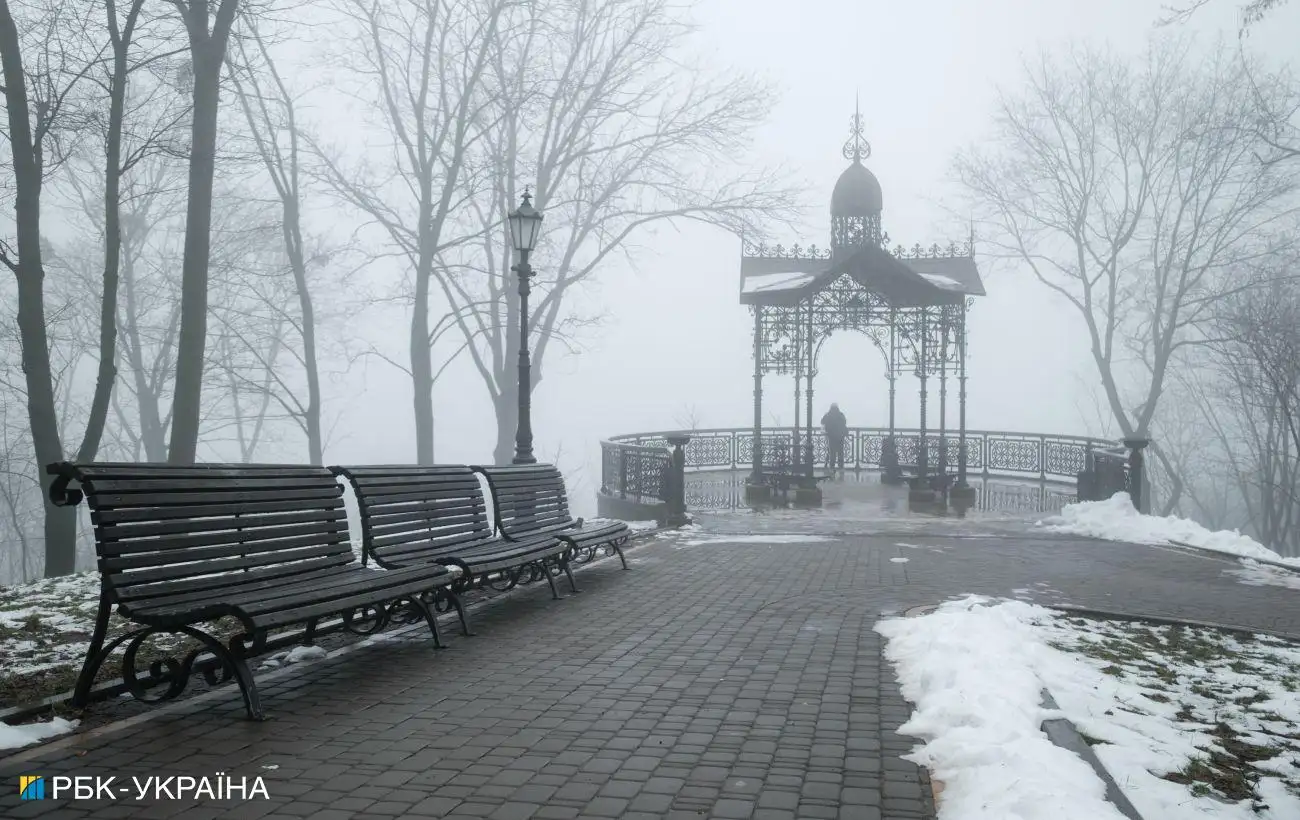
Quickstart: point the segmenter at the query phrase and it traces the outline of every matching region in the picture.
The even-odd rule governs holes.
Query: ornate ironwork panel
[[[814,244],[805,247],[797,243],[789,246],[778,244],[770,246],[764,243],[757,244],[745,243],[742,250],[742,255],[749,258],[780,259],[795,261],[810,261],[829,260],[833,257],[831,248],[820,248]]]
[[[878,467],[881,461],[883,445],[886,435],[878,433],[870,433],[863,431],[858,431],[851,434],[856,441],[857,462],[859,466],[869,466]]]
[[[1042,507],[1044,488],[1040,485],[996,482],[985,482],[981,508],[1010,512],[1024,513],[1041,511]]]
[[[1043,465],[1041,458],[1042,448],[1042,439],[1023,439],[991,435],[987,437],[986,448],[989,469],[1031,473],[1042,473]]]
[[[1084,443],[1046,440],[1044,445],[1045,449],[1045,471],[1050,474],[1063,475],[1073,475],[1085,469],[1089,447]]]
[[[869,244],[880,246],[882,238],[880,213],[861,216],[833,216],[831,223],[831,241],[834,248],[854,249]]]
[[[642,501],[654,501],[661,500],[664,488],[664,479],[671,462],[670,452],[667,448],[610,442],[602,442],[602,476],[601,491],[607,495]]]
[[[966,431],[967,472],[1061,480],[1073,483],[1077,477],[1079,461],[1090,451],[1095,459],[1115,447],[1115,442],[1091,438],[978,431]],[[734,428],[685,432],[692,438],[685,450],[687,471],[714,470],[734,464],[741,470],[752,463],[753,428]],[[857,467],[871,469],[879,466],[883,442],[890,432],[885,428],[849,428],[846,444],[846,464],[855,461]],[[793,430],[787,428],[764,429],[764,463],[774,466],[792,464]],[[915,468],[919,430],[899,428],[895,431],[900,465]],[[613,437],[611,442],[652,447],[661,452],[669,450],[666,439],[670,431]],[[958,432],[950,429],[946,435],[950,471],[956,471],[960,442]],[[605,478],[616,474],[617,455],[602,444],[602,473]],[[927,432],[931,467],[938,470],[940,437],[934,429]],[[815,431],[814,452],[819,464],[825,464],[826,445],[823,431]]]
[[[700,467],[731,466],[735,464],[734,453],[735,436],[730,433],[692,433],[685,449],[686,463]]]

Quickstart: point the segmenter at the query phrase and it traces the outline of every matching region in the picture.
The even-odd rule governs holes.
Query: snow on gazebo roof
[[[897,246],[893,253],[875,245],[865,244],[847,253],[833,254],[816,248],[769,249],[761,246],[742,256],[740,303],[755,305],[792,306],[828,287],[841,275],[848,275],[866,290],[880,296],[891,305],[901,307],[939,306],[959,303],[969,296],[983,296],[985,292],[975,261],[967,248],[933,246],[927,249],[916,246],[910,251]]]

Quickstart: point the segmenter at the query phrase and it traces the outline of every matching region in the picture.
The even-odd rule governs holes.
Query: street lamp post
[[[528,259],[538,240],[543,215],[531,205],[531,197],[526,187],[519,208],[507,215],[512,244],[520,259],[512,269],[517,274],[519,282],[520,310],[518,366],[518,415],[514,464],[533,464],[537,461],[533,453],[533,440],[531,424],[531,368],[528,344],[529,328],[529,297],[532,272]]]

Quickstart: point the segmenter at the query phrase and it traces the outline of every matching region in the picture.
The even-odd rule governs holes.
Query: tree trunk
[[[44,465],[64,460],[53,386],[43,293],[44,275],[40,242],[40,198],[43,172],[39,146],[34,141],[28,98],[17,30],[6,0],[0,0],[0,66],[3,72],[10,147],[12,154],[16,236],[18,258],[14,270],[17,282],[17,317],[30,425],[45,506],[45,576],[70,575],[75,569],[75,513],[51,506],[48,496],[49,479]]]
[[[150,462],[157,463],[167,461],[167,443],[155,385],[150,380],[146,371],[140,334],[135,282],[135,255],[131,252],[124,254],[122,267],[125,298],[123,332],[127,335],[126,354],[132,371],[139,421],[140,440],[144,447],[146,459]]]
[[[196,457],[201,411],[201,396],[205,356],[211,219],[220,81],[226,38],[206,35],[207,20],[189,21],[194,82],[186,228],[182,269],[181,323],[178,341],[169,460],[171,464],[193,464]],[[204,34],[199,36],[195,27],[202,27]]]
[[[110,109],[106,139],[104,208],[105,212],[105,248],[100,327],[100,348],[97,378],[84,437],[76,459],[81,462],[89,462],[95,459],[104,429],[116,376],[117,308],[122,241],[120,218],[121,148],[130,42],[140,3],[136,1],[129,12],[127,24],[120,36],[116,30],[116,8],[114,3],[108,2],[109,27],[113,32],[113,73],[110,80]]]
[[[316,465],[323,465],[323,448],[321,424],[321,401],[314,318],[314,306],[307,280],[306,262],[304,256],[299,212],[295,194],[285,200],[283,226],[285,243],[300,303],[304,369],[306,373],[308,395],[304,423],[308,446],[310,463]]]
[[[518,420],[518,408],[517,391],[510,381],[499,382],[502,388],[493,398],[496,421],[497,434],[494,456],[496,465],[509,465],[513,459]]]
[[[417,464],[426,466],[434,464],[433,417],[432,393],[433,383],[432,354],[429,338],[428,306],[429,298],[429,277],[426,271],[417,271],[414,310],[412,318],[410,344],[411,371],[413,391],[413,407],[416,432],[416,446]]]

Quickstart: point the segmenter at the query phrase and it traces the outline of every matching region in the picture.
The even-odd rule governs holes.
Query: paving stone
[[[0,764],[0,782],[25,772],[209,774],[272,763],[283,790],[273,800],[239,805],[59,806],[48,801],[22,806],[15,795],[0,795],[0,816],[185,818],[298,817],[341,812],[363,816],[460,817],[531,816],[555,819],[649,815],[696,820],[749,806],[754,820],[934,818],[926,773],[902,758],[917,742],[896,732],[910,713],[872,627],[881,611],[902,601],[931,602],[962,593],[1005,595],[1012,589],[1048,582],[1077,604],[1197,618],[1300,636],[1300,614],[1288,589],[1245,588],[1222,575],[1220,563],[1168,552],[1034,534],[1016,540],[1013,552],[997,534],[948,540],[939,529],[925,540],[958,548],[899,569],[887,561],[898,552],[891,537],[839,537],[800,552],[721,543],[686,551],[662,542],[634,550],[632,572],[606,561],[582,570],[583,594],[552,602],[546,584],[526,586],[475,613],[479,637],[467,641],[445,629],[452,650],[434,655],[417,629],[314,665],[291,677],[262,680],[263,705],[277,720],[255,725],[242,721],[235,687],[65,745],[54,744],[29,752],[21,764]],[[834,516],[731,518],[729,526],[826,532]],[[1084,575],[1081,563],[1117,571]],[[1175,582],[1194,584],[1199,594],[1187,597]]]

